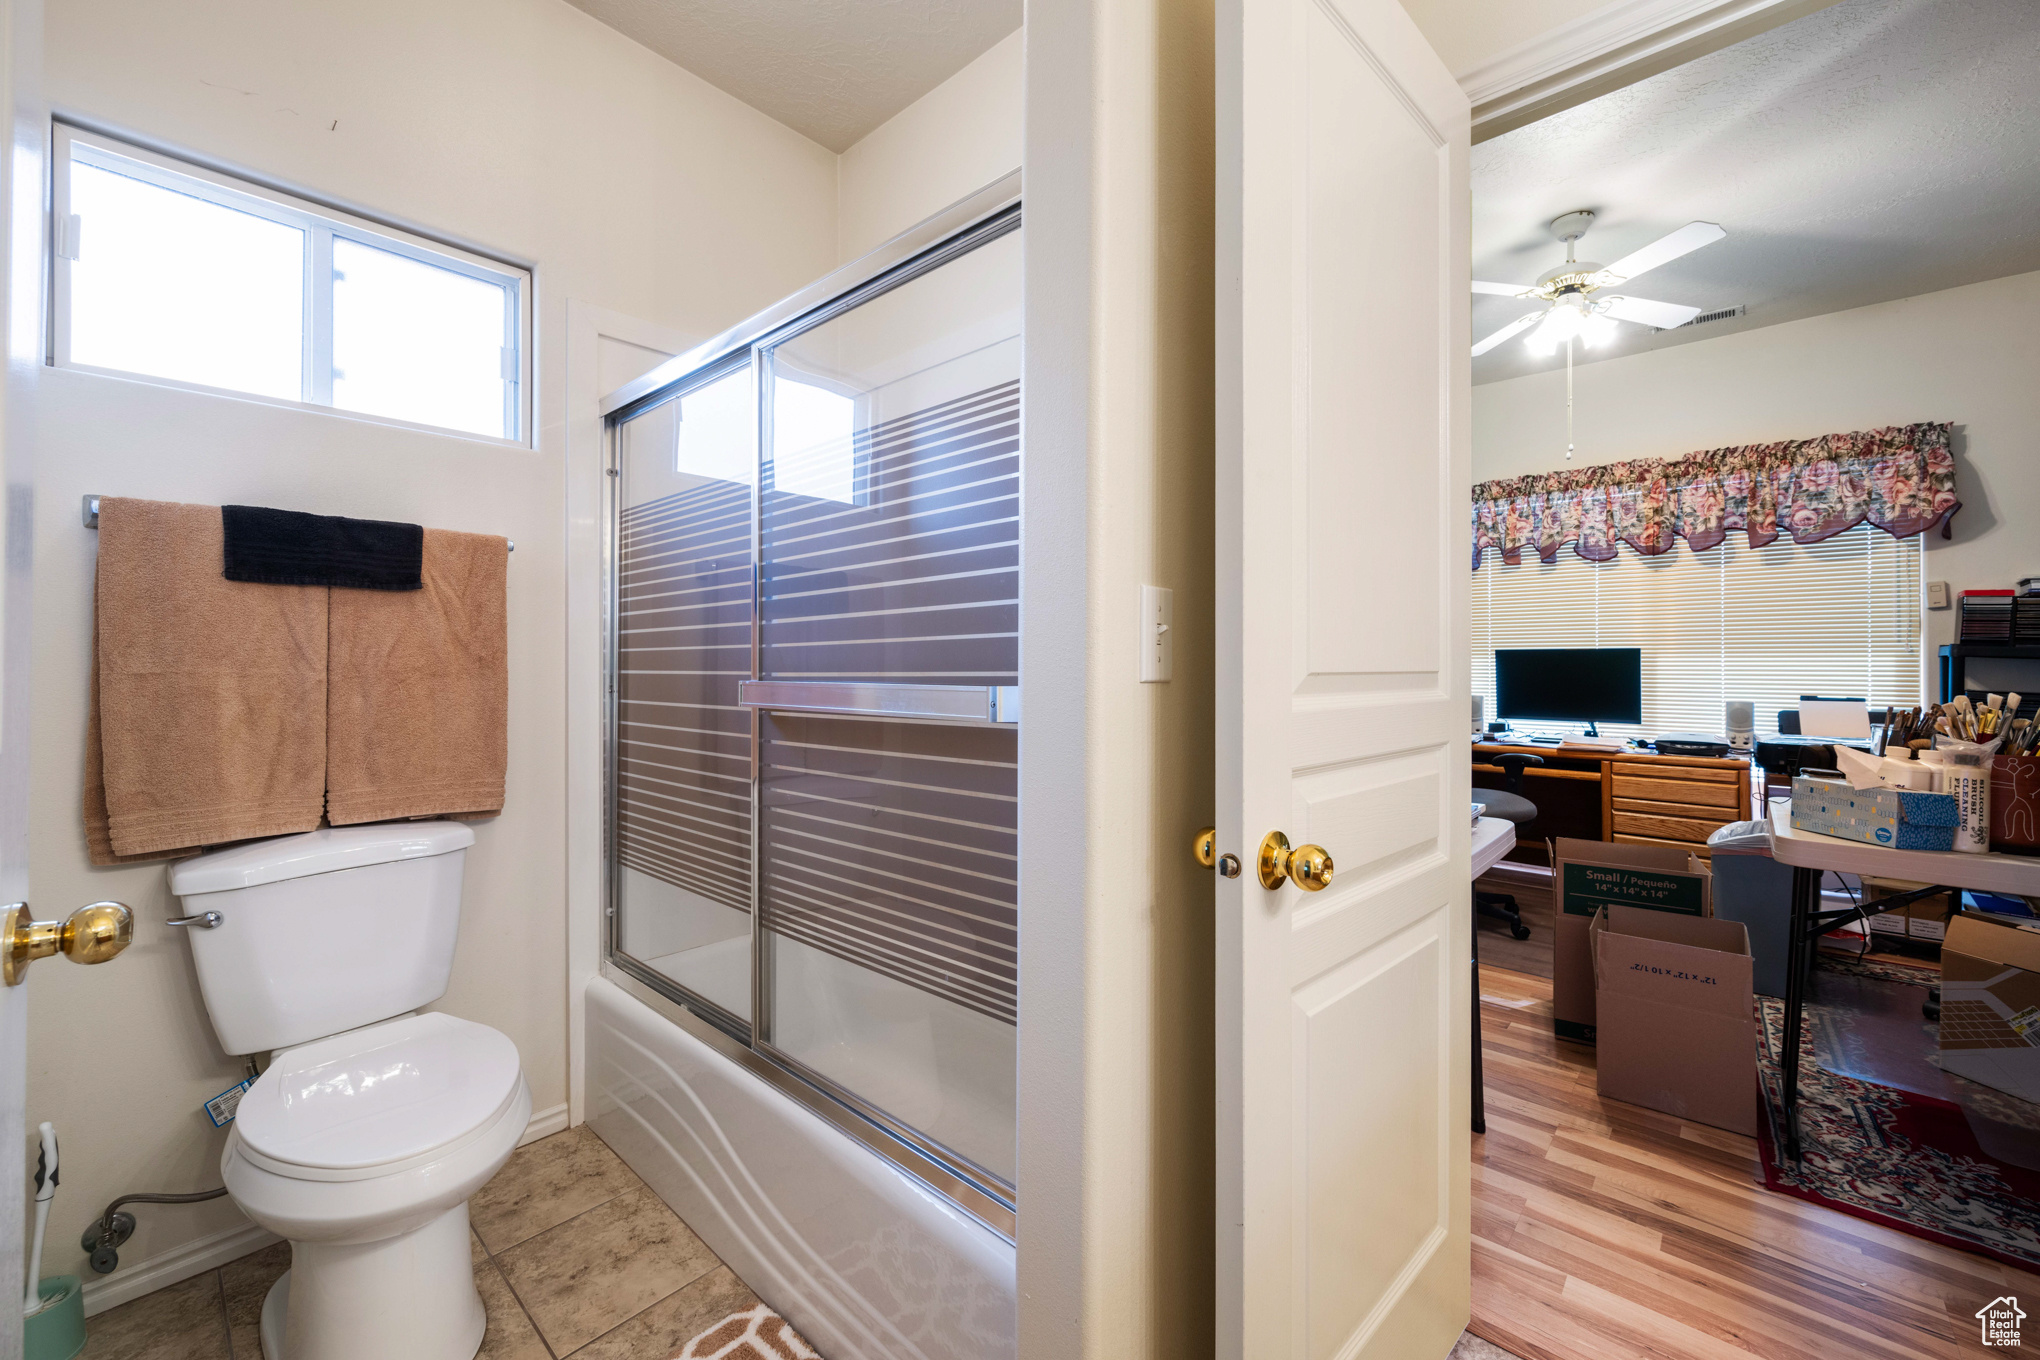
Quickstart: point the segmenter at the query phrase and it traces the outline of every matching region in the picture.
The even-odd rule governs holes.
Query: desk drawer
[[[1695,782],[1739,784],[1742,773],[1741,769],[1678,764],[1674,761],[1652,762],[1618,760],[1612,763],[1614,774],[1656,778],[1674,777]]]
[[[1686,851],[1704,860],[1711,859],[1711,851],[1702,843],[1673,840],[1630,833],[1616,832],[1610,837],[1614,842],[1657,845]]]
[[[1620,799],[1633,799],[1692,806],[1697,809],[1720,808],[1739,811],[1743,797],[1736,782],[1706,782],[1686,779],[1650,778],[1619,773],[1613,775],[1613,797]]]
[[[1727,820],[1702,817],[1675,817],[1617,810],[1612,813],[1614,832],[1650,838],[1697,843],[1704,843],[1709,835]]]

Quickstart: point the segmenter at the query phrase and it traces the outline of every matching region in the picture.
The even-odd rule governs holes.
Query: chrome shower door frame
[[[768,1036],[772,979],[764,941],[761,749],[764,710],[896,715],[916,697],[897,694],[829,694],[827,690],[905,691],[917,686],[806,686],[807,693],[782,692],[761,679],[764,461],[771,444],[770,349],[1019,228],[1020,188],[1017,171],[937,215],[801,292],[624,386],[603,401],[607,494],[602,515],[604,678],[602,856],[604,919],[603,973],[620,987],[933,1190],[1010,1243],[1017,1237],[1017,1190],[1005,1180],[935,1142],[772,1045]],[[751,680],[757,697],[740,700],[750,710],[751,1015],[740,1018],[666,978],[624,951],[621,937],[619,820],[622,425],[631,418],[749,364],[757,410],[751,496]],[[922,696],[950,711],[911,715],[976,726],[1017,723],[1019,698],[1012,687],[987,687],[981,696]]]

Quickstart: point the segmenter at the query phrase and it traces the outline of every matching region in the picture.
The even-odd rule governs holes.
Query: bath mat
[[[746,1311],[732,1314],[688,1342],[673,1360],[821,1360],[816,1352],[778,1315],[761,1303]]]
[[[2025,1268],[2040,1268],[2040,1175],[1992,1158],[1981,1149],[1961,1105],[1828,1072],[1817,1064],[1810,1024],[1802,1034],[1800,1123],[1804,1157],[1796,1168],[1782,1162],[1779,1102],[1783,1004],[1775,998],[1759,997],[1759,1079],[1767,1110],[1759,1123],[1759,1142],[1765,1187],[1889,1227]]]

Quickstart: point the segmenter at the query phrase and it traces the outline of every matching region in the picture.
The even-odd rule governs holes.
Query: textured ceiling
[[[1472,148],[1473,278],[1526,284],[1565,256],[1543,225],[1565,211],[1590,207],[1600,215],[1578,256],[1607,263],[1694,219],[1718,222],[1730,236],[1640,278],[1625,293],[1710,309],[1748,305],[1746,317],[1664,332],[1624,324],[1620,339],[1575,361],[1632,353],[2040,268],[2040,4],[2033,0],[1845,0],[1835,6]],[[1474,381],[1488,382],[1563,365],[1564,354],[1539,359],[1517,338],[1474,360]],[[1532,307],[1506,297],[1474,299],[1472,337],[1482,338]]]
[[[841,152],[1022,25],[1023,0],[571,0],[580,10],[834,151]]]

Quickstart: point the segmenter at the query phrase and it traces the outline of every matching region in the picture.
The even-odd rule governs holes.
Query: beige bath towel
[[[204,845],[311,830],[320,823],[326,748],[327,589],[229,582],[222,576],[223,534],[220,508],[108,497],[101,500],[93,678],[87,744],[84,816],[91,860],[98,864],[179,856]]]
[[[327,817],[335,825],[408,817],[482,815],[502,810],[507,748],[506,575],[508,547],[505,538],[428,529],[423,532],[423,590],[408,592],[335,589],[331,592],[327,737]]]

